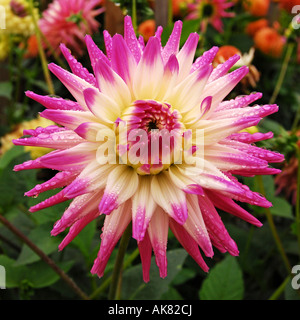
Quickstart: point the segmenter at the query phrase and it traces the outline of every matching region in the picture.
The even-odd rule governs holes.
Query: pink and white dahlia
[[[233,6],[235,2],[230,2],[226,0],[196,0],[189,4],[188,5],[188,10],[189,12],[186,18],[188,20],[201,18],[201,28],[203,32],[206,28],[205,26],[207,22],[211,24],[218,32],[223,32],[223,24],[222,19],[232,17],[235,15],[234,12],[228,12],[227,9]]]
[[[60,251],[67,246],[89,222],[104,214],[105,218],[99,253],[90,272],[102,276],[110,255],[124,231],[132,222],[132,237],[137,240],[144,272],[144,280],[148,282],[151,256],[153,250],[161,277],[167,276],[167,261],[166,254],[169,227],[181,244],[205,272],[209,270],[202,256],[213,257],[213,247],[236,256],[239,252],[237,246],[227,231],[218,213],[217,207],[260,227],[260,222],[236,202],[243,202],[264,207],[271,207],[270,202],[238,181],[235,175],[250,176],[265,174],[274,174],[279,171],[269,167],[268,162],[281,162],[283,158],[281,154],[257,147],[254,143],[272,137],[272,133],[249,133],[240,131],[258,124],[262,118],[277,111],[277,105],[248,105],[262,97],[260,92],[226,101],[222,101],[247,73],[249,68],[243,67],[227,73],[239,58],[236,54],[213,70],[212,62],[219,48],[214,47],[193,61],[199,38],[197,33],[191,33],[183,47],[179,50],[182,21],[177,21],[166,45],[161,45],[161,26],[145,45],[142,38],[136,39],[130,16],[126,16],[124,26],[124,37],[118,34],[112,37],[104,30],[106,56],[95,44],[89,35],[85,38],[94,74],[89,73],[71,54],[62,43],[61,49],[73,73],[51,63],[48,67],[62,82],[74,97],[74,101],[27,92],[27,96],[37,101],[47,108],[40,115],[60,125],[24,131],[24,135],[31,135],[14,141],[16,145],[48,147],[56,150],[41,157],[16,166],[14,171],[42,168],[48,168],[59,171],[48,181],[38,185],[25,194],[33,197],[49,189],[62,188],[56,195],[31,207],[29,211],[34,212],[73,198],[73,200],[51,232],[54,237],[68,228],[68,232],[59,247]]]
[[[99,7],[103,1],[101,0],[54,0],[43,13],[42,17],[39,21],[39,26],[43,34],[54,50],[58,49],[60,44],[63,43],[73,50],[77,57],[83,55],[83,51],[84,38],[86,34],[94,34],[99,28],[99,23],[95,18],[104,11],[104,8]]]

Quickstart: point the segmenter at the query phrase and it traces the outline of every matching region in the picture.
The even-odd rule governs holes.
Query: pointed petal
[[[112,67],[115,72],[123,79],[130,89],[132,87],[132,83],[134,75],[137,65],[136,61],[132,53],[129,49],[122,36],[117,34],[113,37],[112,58]]]
[[[83,91],[83,95],[87,106],[90,111],[100,120],[105,124],[109,125],[116,121],[120,114],[120,109],[116,102],[107,96],[95,89],[90,88]],[[98,121],[93,121],[96,122]]]
[[[181,113],[185,113],[199,105],[202,99],[201,94],[206,84],[207,80],[213,69],[211,65],[208,65],[198,69],[185,78],[183,81],[174,88],[172,94],[168,97],[168,101],[174,108],[178,109]]]
[[[203,270],[204,272],[208,272],[209,268],[206,264],[201,255],[200,251],[196,242],[191,236],[184,228],[184,227],[179,224],[172,219],[170,219],[170,228],[175,236],[181,244],[183,247],[188,253],[196,262]]]
[[[216,239],[221,246],[232,255],[237,256],[239,252],[236,244],[232,238],[229,235],[220,217],[215,208],[207,196],[198,196],[198,200],[204,221],[210,235],[212,235],[213,239]]]
[[[179,64],[179,70],[178,83],[184,79],[189,73],[192,65],[195,54],[199,39],[199,35],[197,33],[194,33],[190,34],[187,40],[179,52],[176,57],[177,57]]]
[[[75,75],[81,78],[92,85],[95,86],[96,82],[94,75],[90,73],[89,72],[86,68],[83,67],[81,63],[77,61],[75,57],[73,57],[70,50],[62,43],[61,45],[60,43],[60,48],[72,71]]]
[[[235,64],[240,58],[240,56],[236,54],[235,55],[231,57],[226,61],[223,63],[218,65],[213,71],[208,81],[208,83],[212,82],[225,75]]]
[[[243,108],[247,106],[251,103],[261,98],[262,96],[263,95],[259,92],[255,92],[245,96],[238,96],[234,99],[224,101],[219,104],[215,110],[217,112],[222,111],[220,110],[230,109]]]
[[[94,88],[94,86],[77,76],[65,70],[58,66],[53,63],[49,63],[48,67],[52,73],[56,75],[58,79],[62,82],[69,91],[80,105],[86,110],[88,110],[87,109],[83,95],[83,91],[88,88]]]
[[[73,131],[75,132],[81,137],[86,140],[91,141],[97,141],[97,136],[99,131],[102,130],[108,129],[108,127],[100,123],[90,122],[85,122],[81,124]]]
[[[162,172],[159,176],[155,175],[152,180],[151,187],[151,193],[156,203],[160,206],[174,219],[179,223],[182,224],[186,221],[188,215],[186,202],[185,193],[176,186],[173,183],[168,173]]]
[[[85,167],[74,181],[70,184],[64,189],[66,197],[70,198],[74,198],[82,194],[96,191],[104,188],[106,184],[107,178],[110,172],[114,169],[116,165],[106,164],[100,166],[96,159]]]
[[[95,74],[95,67],[99,60],[101,60],[105,62],[106,64],[110,65],[110,62],[106,55],[101,51],[95,43],[90,35],[86,35],[85,40],[87,47],[91,63],[93,69]],[[96,80],[94,84],[95,86],[96,84]]]
[[[180,41],[181,34],[182,28],[182,21],[179,20],[175,22],[174,25],[172,32],[167,42],[162,51],[162,57],[165,64],[169,59],[171,55],[175,55],[178,53]]]
[[[92,221],[99,216],[98,210],[95,210],[93,211],[81,218],[73,224],[70,228],[68,233],[59,245],[58,249],[61,251],[62,250],[72,241],[73,241],[76,236]]]
[[[152,249],[152,248],[149,236],[147,230],[142,241],[138,241],[138,249],[139,249],[142,266],[143,274],[143,279],[146,283],[150,281],[150,275],[149,277],[151,263]]]
[[[151,176],[142,176],[140,178],[139,187],[134,195],[132,199],[132,236],[138,241],[143,240],[145,233],[147,229],[153,213],[156,207],[156,206],[151,194]]]
[[[198,69],[208,65],[212,63],[215,56],[219,49],[219,48],[215,46],[213,47],[207,51],[206,51],[198,58],[196,60],[193,64],[191,69],[191,73]]]
[[[154,99],[158,95],[161,84],[164,71],[164,67],[161,55],[161,48],[158,39],[152,36],[147,43],[142,57],[138,65],[134,78],[133,88],[136,99]]]
[[[39,158],[40,163],[45,167],[50,168],[56,170],[64,171],[69,170],[76,170],[77,167],[87,163],[94,159],[96,154],[97,144],[89,142],[85,142],[77,145],[68,149],[55,151],[49,153]]]
[[[109,66],[101,60],[99,60],[96,65],[95,70],[95,74],[98,86],[103,94],[109,97],[112,97],[113,100],[119,107],[120,112],[124,108],[129,106],[131,102],[131,94],[126,84],[122,78]]]
[[[101,235],[101,243],[99,252],[97,257],[91,270],[91,274],[96,274],[100,277],[102,277],[109,258],[114,248],[131,220],[131,208],[130,203],[128,200],[110,215],[105,217],[105,223],[104,221],[103,231]]]
[[[71,130],[66,130],[64,131],[60,131],[49,134],[45,133],[42,133],[36,136],[32,137],[28,137],[12,140],[15,145],[31,146],[35,146],[54,149],[66,149],[74,146],[84,141],[84,140]]]
[[[96,192],[79,196],[74,199],[67,208],[64,212],[62,216],[55,224],[51,232],[51,236],[55,236],[63,232],[67,228],[73,225],[78,220],[92,212],[100,214],[97,207],[99,199],[102,196],[103,192],[102,190]]]
[[[132,53],[135,58],[137,63],[140,61],[141,57],[141,52],[136,36],[132,23],[131,17],[129,16],[125,16],[124,21],[124,38],[127,45],[129,49]]]
[[[258,227],[262,227],[262,223],[244,209],[242,208],[238,205],[231,199],[220,194],[221,193],[210,191],[211,190],[206,190],[205,192],[216,207],[224,211],[232,214],[254,225]]]
[[[133,196],[137,189],[139,184],[139,178],[135,170],[130,167],[126,165],[119,165],[112,170],[107,179],[107,184],[105,189],[104,194],[99,205],[99,211],[105,214],[109,214],[115,209],[119,207],[125,201]]]
[[[42,96],[30,91],[26,91],[25,93],[27,97],[28,97],[38,102],[48,109],[70,110],[76,111],[80,111],[84,110],[81,105],[77,102],[69,100],[65,100],[65,99],[48,96]]]
[[[75,179],[78,174],[75,170],[75,172],[71,171],[61,171],[63,172],[58,172],[54,177],[47,181],[41,184],[36,185],[33,189],[30,190],[25,193],[26,196],[31,197],[35,196],[41,193],[52,189],[64,187],[70,183]]]
[[[198,203],[198,199],[197,195],[189,194],[187,196],[188,218],[185,224],[183,225],[186,230],[193,238],[198,244],[205,254],[206,256],[211,257],[214,255],[213,251],[212,246],[207,229],[204,222],[200,208]]]
[[[88,122],[100,122],[100,120],[94,116],[91,112],[86,111],[82,111],[60,110],[55,110],[47,109],[40,113],[41,118],[42,117],[51,120],[56,123],[68,128],[72,130],[74,130],[80,125],[83,123]]]
[[[167,259],[166,255],[168,235],[169,223],[169,217],[161,208],[157,208],[154,213],[149,224],[148,230],[149,236],[155,256],[155,260],[157,265],[159,269],[160,277],[165,278],[167,275]]]
[[[112,38],[107,30],[104,30],[103,33],[104,41],[106,50],[106,54],[109,60],[111,60],[112,50]]]

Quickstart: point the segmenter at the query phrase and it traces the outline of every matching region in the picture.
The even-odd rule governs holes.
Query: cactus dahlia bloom
[[[42,17],[39,22],[40,29],[50,44],[55,50],[59,49],[60,43],[64,43],[78,56],[83,55],[83,48],[85,34],[93,34],[98,30],[99,24],[95,18],[104,11],[104,8],[98,6],[102,4],[103,0],[54,0],[44,12]]]
[[[27,92],[27,96],[39,102],[47,108],[40,115],[61,125],[24,131],[26,137],[13,141],[17,145],[26,145],[47,147],[57,149],[41,157],[16,166],[15,171],[39,168],[48,168],[59,171],[51,179],[26,192],[26,196],[35,196],[47,190],[64,187],[56,195],[31,207],[30,211],[34,212],[67,200],[73,200],[51,232],[54,236],[70,228],[58,249],[63,249],[91,221],[104,213],[105,219],[102,231],[100,249],[91,272],[102,276],[111,253],[126,228],[132,223],[132,236],[137,240],[144,272],[144,280],[148,282],[152,249],[162,278],[167,275],[167,262],[166,253],[169,227],[181,244],[204,270],[209,271],[201,253],[209,257],[213,257],[213,246],[222,252],[238,255],[237,245],[228,233],[216,209],[220,208],[257,226],[262,226],[259,221],[238,205],[235,201],[266,207],[272,206],[270,202],[238,181],[234,175],[249,176],[278,173],[276,169],[268,168],[268,162],[280,162],[283,158],[280,154],[254,146],[254,142],[270,138],[272,133],[249,133],[240,131],[258,124],[263,117],[277,111],[277,105],[248,106],[262,96],[259,92],[226,101],[222,101],[248,72],[247,67],[242,67],[228,74],[228,70],[237,62],[238,56],[233,57],[213,69],[212,62],[218,49],[214,47],[193,61],[199,37],[197,33],[191,33],[183,47],[179,51],[179,43],[182,25],[181,21],[176,22],[167,44],[162,48],[160,39],[162,28],[157,29],[155,36],[151,37],[145,46],[142,38],[136,39],[129,15],[125,19],[124,37],[118,34],[112,37],[104,30],[106,56],[95,44],[89,35],[85,38],[94,74],[89,73],[71,54],[63,44],[61,49],[73,73],[65,70],[54,64],[49,65],[50,70],[58,77],[74,97],[74,101]],[[185,150],[190,156],[181,161],[180,149]],[[168,144],[164,139],[171,132]]]

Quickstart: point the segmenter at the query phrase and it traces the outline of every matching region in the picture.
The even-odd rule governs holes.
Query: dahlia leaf
[[[237,261],[234,257],[228,255],[224,260],[219,263],[213,268],[211,270],[207,277],[203,282],[202,286],[199,292],[199,296],[200,300],[242,300],[244,291],[243,275]]]

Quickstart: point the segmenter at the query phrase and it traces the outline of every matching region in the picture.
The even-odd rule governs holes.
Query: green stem
[[[85,300],[89,300],[89,298],[77,285],[63,270],[59,268],[55,262],[49,257],[39,248],[26,236],[18,229],[13,225],[1,214],[0,215],[0,222],[6,227],[13,233],[24,243],[34,252],[46,263],[59,275],[62,280],[66,282],[69,286],[81,299]]]
[[[42,66],[43,71],[46,83],[47,83],[49,94],[54,95],[55,93],[54,89],[49,70],[48,69],[48,64],[45,53],[43,48],[41,36],[41,33],[37,23],[36,18],[34,14],[34,7],[33,0],[30,0],[29,3],[30,12],[32,17],[33,22],[36,36],[37,40],[38,48]]]
[[[131,237],[131,231],[132,227],[131,224],[129,224],[122,236],[119,247],[113,271],[111,283],[108,296],[108,300],[115,300],[117,299],[118,291],[120,291],[120,288],[118,288],[118,284],[120,280],[120,277],[122,277],[123,263],[124,258],[129,241]]]
[[[273,217],[269,208],[264,208],[267,220],[268,220],[269,225],[278,250],[281,256],[289,275],[291,272],[291,266],[288,259],[283,246],[282,244],[279,236],[274,222]],[[260,193],[264,196],[266,196],[263,181],[261,176],[256,176],[256,180],[257,180],[260,191]]]
[[[298,125],[300,118],[300,106],[299,106],[295,116],[291,130],[291,134],[296,134],[296,133],[298,129]]]
[[[50,51],[56,61],[59,65],[60,66],[65,69],[66,69],[66,65],[65,64],[59,56],[48,40],[42,32],[40,30],[41,38],[44,42]]]
[[[90,295],[90,299],[94,299],[100,295],[100,294],[106,290],[111,283],[112,279],[112,276],[110,276]],[[136,248],[126,260],[124,263],[123,268],[123,270],[127,269],[136,258],[138,256],[139,252],[138,248]]]
[[[291,279],[291,275],[288,275],[281,285],[276,289],[276,290],[271,296],[268,300],[277,300],[283,292],[284,291],[287,284]]]
[[[172,25],[173,21],[173,4],[172,0],[169,0],[168,3],[168,26]]]
[[[133,27],[135,32],[137,32],[137,13],[136,0],[132,0],[132,21]]]
[[[284,60],[283,61],[278,79],[274,90],[271,98],[269,102],[269,104],[273,104],[275,102],[280,90],[285,77],[288,65],[293,51],[294,45],[294,43],[289,43],[287,47],[287,48]]]

